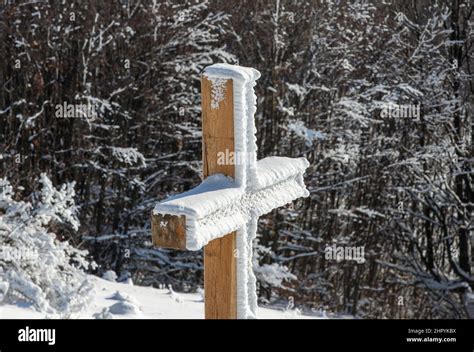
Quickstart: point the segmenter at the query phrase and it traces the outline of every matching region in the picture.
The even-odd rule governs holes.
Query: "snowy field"
[[[92,319],[96,318],[109,319],[202,319],[204,315],[204,306],[202,294],[175,293],[167,289],[157,289],[150,287],[143,287],[109,281],[95,277],[91,277],[95,284],[95,292],[93,300],[87,310],[82,313],[69,317],[75,319]],[[0,305],[0,319],[32,319],[59,318],[59,316],[49,315],[35,311],[31,306],[23,301],[19,301],[15,304]],[[265,319],[318,319],[325,318],[324,314],[317,312],[310,315],[301,313],[298,309],[273,309],[258,307],[258,317]]]

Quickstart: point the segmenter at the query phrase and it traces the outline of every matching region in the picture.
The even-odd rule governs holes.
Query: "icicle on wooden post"
[[[305,158],[268,157],[257,162],[254,119],[256,100],[253,87],[260,74],[254,69],[224,64],[217,64],[206,68],[201,81],[202,96],[203,150],[203,173],[205,180],[197,187],[184,193],[171,197],[156,205],[152,215],[152,238],[155,246],[179,249],[198,250],[204,247],[205,317],[209,319],[243,319],[256,317],[257,300],[256,289],[256,279],[252,269],[253,240],[256,236],[258,217],[309,193],[304,184],[303,175],[309,164]]]

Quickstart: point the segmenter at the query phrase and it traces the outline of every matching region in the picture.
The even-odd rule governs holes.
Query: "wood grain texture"
[[[203,165],[203,173],[204,177],[217,173],[222,173],[228,176],[234,177],[235,168],[234,165],[218,165],[218,152],[229,153],[234,152],[234,133],[233,110],[233,84],[232,80],[228,80],[225,85],[225,91],[224,100],[219,103],[218,109],[211,109],[211,99],[212,83],[203,76],[201,80],[202,110],[202,139],[203,147],[202,151]]]
[[[205,294],[205,319],[237,319],[237,266],[235,254],[236,246],[236,231],[210,242],[204,249],[204,272]],[[203,142],[203,174],[205,178],[216,173],[222,173],[230,177],[235,177],[235,165],[218,165],[218,152],[233,153],[234,147],[233,80],[226,81],[224,98],[216,109],[211,108],[212,83],[206,77],[202,77],[201,82],[202,108]]]
[[[151,225],[152,235],[152,242],[154,246],[167,248],[180,249],[186,249],[186,220],[184,215],[180,216],[161,214],[152,214],[152,221]]]
[[[204,269],[205,291],[205,319],[237,319],[237,279],[235,251],[236,245],[236,231],[209,242],[204,249]]]

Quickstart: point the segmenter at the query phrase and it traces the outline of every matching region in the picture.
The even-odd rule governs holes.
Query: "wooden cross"
[[[198,250],[204,247],[205,319],[238,319],[255,318],[257,305],[256,279],[252,269],[253,240],[256,236],[258,217],[297,198],[309,196],[302,177],[309,164],[305,158],[268,157],[257,162],[254,114],[256,110],[255,82],[261,75],[255,69],[225,64],[216,64],[206,68],[201,78],[203,141],[203,175],[205,179],[199,186],[187,192],[169,198],[157,205],[152,213],[152,237],[154,246],[179,249]]]

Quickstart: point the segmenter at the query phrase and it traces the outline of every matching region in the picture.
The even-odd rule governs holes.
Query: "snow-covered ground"
[[[93,300],[88,308],[82,313],[71,316],[71,318],[142,319],[200,319],[204,317],[204,307],[202,294],[176,293],[168,289],[158,289],[150,287],[144,287],[108,281],[97,277],[92,277],[96,286]],[[20,301],[15,304],[0,305],[0,319],[32,319],[53,318],[57,317],[40,313],[35,310],[27,303]],[[317,319],[325,318],[324,314],[315,313],[310,315],[303,314],[297,309],[273,309],[258,307],[258,318],[275,319]]]

